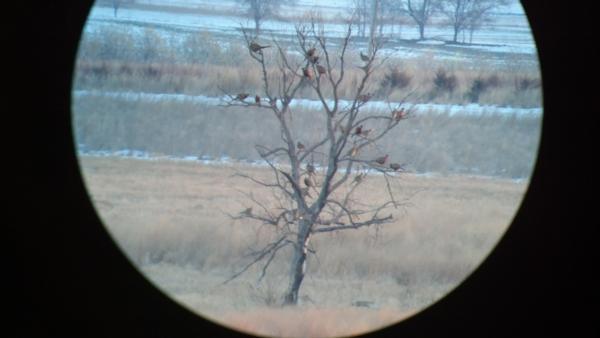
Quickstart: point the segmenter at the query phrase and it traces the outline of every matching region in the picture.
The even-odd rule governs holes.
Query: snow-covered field
[[[418,37],[417,29],[413,24],[395,28],[395,34],[388,33],[389,43],[383,52],[389,56],[401,58],[420,58],[479,63],[482,59],[494,66],[511,65],[517,61],[529,66],[537,64],[536,49],[527,20],[519,3],[515,2],[494,15],[494,22],[486,25],[473,36],[473,45],[449,45],[444,42],[452,37],[451,28],[433,24],[426,29],[427,41],[407,42]],[[84,30],[84,36],[108,27],[127,32],[139,39],[143,38],[145,29],[150,28],[173,44],[182,43],[191,34],[206,31],[223,38],[220,43],[225,44],[240,38],[239,27],[252,27],[253,23],[243,15],[243,8],[234,0],[211,1],[207,0],[137,0],[138,4],[162,5],[187,8],[191,11],[157,10],[121,7],[116,18],[111,7],[93,6]],[[74,99],[101,97],[130,102],[162,102],[166,101],[187,102],[200,105],[215,106],[223,103],[223,98],[199,95],[91,90],[75,89],[72,94]],[[454,115],[475,115],[502,114],[526,117],[539,117],[543,111],[542,107],[528,108],[473,104],[464,105],[423,103],[417,104],[404,103],[417,115],[423,113],[436,113]],[[154,154],[139,150],[125,149],[114,151],[87,148],[82,144],[78,144],[78,154],[89,156],[115,156],[151,160],[164,159],[178,161],[194,161],[209,165],[237,165],[266,166],[264,162],[237,160],[228,157],[190,156],[171,156],[167,154]],[[302,13],[311,10],[320,10],[326,18],[335,18],[346,14],[352,0],[333,0],[327,1],[299,0],[292,13],[284,8],[284,12],[294,17],[301,17]],[[263,30],[279,34],[293,34],[294,22],[267,20],[262,25]],[[307,99],[296,99],[291,103],[294,108],[313,109],[322,107],[319,101]],[[371,101],[364,107],[369,110],[385,110],[398,104],[393,102]],[[329,36],[341,35],[345,30],[342,24],[331,23],[326,25],[326,31]],[[352,104],[347,101],[341,100],[342,106]],[[229,13],[233,14],[229,15],[210,13]]]
[[[188,34],[203,31],[239,37],[239,27],[253,27],[253,21],[244,14],[244,9],[234,0],[214,1],[191,0],[187,1],[178,1],[154,0],[137,2],[158,5],[164,5],[189,8],[190,12],[172,11],[159,11],[122,7],[115,19],[112,7],[94,6],[91,11],[85,29],[86,34],[92,33],[102,27],[117,27],[127,29],[134,33],[142,32],[144,27],[151,27],[170,41],[183,41]],[[392,27],[386,26],[384,33],[389,39],[388,47],[383,53],[397,57],[410,58],[435,53],[437,59],[464,60],[466,56],[462,54],[467,51],[498,53],[502,55],[520,54],[536,60],[536,48],[527,19],[520,4],[516,2],[494,14],[492,22],[485,25],[473,35],[473,45],[456,45],[440,47],[440,42],[451,40],[453,31],[446,25],[433,24],[426,27],[426,40],[411,45],[397,44],[402,40],[418,39],[418,32],[414,24]],[[320,11],[325,18],[338,18],[346,16],[352,0],[306,1],[300,1],[293,7],[284,8],[281,12],[297,17],[308,11]],[[293,34],[295,21],[265,20],[262,24],[263,30],[279,34]],[[340,23],[330,23],[325,26],[328,36],[341,36],[345,31],[345,25]],[[199,9],[232,13],[232,15],[214,15]]]
[[[474,103],[465,105],[449,104],[440,104],[426,103],[418,104],[404,103],[403,105],[416,114],[423,113],[440,113],[452,115],[474,115],[497,114],[514,114],[525,117],[528,116],[534,117],[542,114],[542,108],[531,108],[503,107],[492,105],[482,105]],[[226,97],[212,97],[200,95],[171,94],[163,93],[159,94],[153,93],[131,92],[115,92],[84,90],[76,90],[72,93],[76,98],[93,97],[108,97],[116,99],[134,102],[144,101],[149,102],[160,102],[168,100],[180,102],[190,102],[204,105],[213,106],[226,103]],[[319,100],[301,99],[296,99],[289,104],[293,108],[313,109],[317,110],[322,108],[322,104]],[[363,109],[370,110],[389,110],[390,107],[395,107],[399,103],[380,101],[371,101],[366,103]],[[346,100],[340,100],[341,107],[350,106],[353,102]],[[205,110],[209,113],[212,110]],[[333,105],[333,101],[329,103]]]

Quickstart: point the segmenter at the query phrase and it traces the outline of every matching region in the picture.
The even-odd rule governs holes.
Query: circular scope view
[[[157,287],[179,304],[207,320],[250,335],[284,337],[333,337],[364,334],[398,323],[443,298],[482,263],[507,230],[526,192],[537,154],[542,118],[542,89],[536,47],[523,8],[517,0],[219,0],[97,0],[92,7],[80,41],[72,95],[73,131],[86,188],[105,227],[130,261]]]

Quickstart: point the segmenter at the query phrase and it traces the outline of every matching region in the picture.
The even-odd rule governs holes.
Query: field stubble
[[[156,285],[184,306],[203,316],[239,330],[275,336],[326,336],[356,334],[394,323],[429,305],[452,289],[472,271],[490,251],[506,229],[516,211],[527,185],[523,182],[462,176],[445,176],[427,177],[410,174],[400,175],[393,187],[400,198],[408,198],[410,203],[405,209],[391,210],[396,220],[377,231],[366,229],[319,235],[312,241],[317,255],[309,257],[307,277],[301,289],[300,304],[297,308],[281,308],[277,306],[287,283],[287,252],[277,256],[261,285],[256,282],[261,269],[255,267],[226,285],[221,284],[247,261],[242,258],[248,249],[269,240],[269,230],[264,226],[230,218],[226,213],[235,214],[252,205],[240,191],[251,192],[260,198],[271,199],[271,195],[243,178],[230,176],[238,171],[266,179],[270,173],[263,168],[238,165],[208,166],[197,163],[156,160],[152,161],[81,156],[80,162],[89,193],[107,229],[132,262]],[[381,177],[367,177],[361,196],[366,203],[381,199]],[[372,302],[371,308],[351,306],[358,301]]]

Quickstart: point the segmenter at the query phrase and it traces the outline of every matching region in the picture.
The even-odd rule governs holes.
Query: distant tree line
[[[508,4],[515,0],[353,0],[352,5],[349,10],[352,17],[352,23],[357,27],[358,35],[362,37],[371,36],[375,34],[382,35],[384,26],[389,25],[391,30],[397,25],[412,21],[417,27],[419,35],[419,40],[424,40],[426,36],[426,27],[431,24],[431,19],[435,16],[443,19],[442,23],[452,28],[453,32],[452,42],[459,43],[459,36],[463,37],[461,42],[465,43],[465,32],[469,35],[468,43],[472,43],[472,39],[475,31],[481,28],[484,23],[491,22],[493,10]],[[255,36],[259,35],[261,31],[261,23],[265,20],[278,14],[283,5],[293,5],[296,0],[238,0],[247,10],[247,15],[253,19],[255,26]]]
[[[367,33],[367,26],[371,25],[369,31],[377,30],[381,33],[385,25],[391,25],[392,32],[395,24],[401,24],[406,21],[414,23],[418,30],[420,40],[424,40],[427,26],[431,24],[432,18],[436,16],[444,19],[442,23],[452,28],[453,32],[452,42],[458,43],[462,32],[463,38],[461,42],[466,42],[463,33],[468,32],[469,38],[468,43],[472,43],[473,33],[485,24],[492,21],[492,14],[495,9],[510,4],[512,0],[354,0],[352,8],[354,22],[357,26],[359,35],[364,37]]]
[[[461,36],[461,43],[472,43],[474,33],[486,23],[493,22],[492,12],[496,9],[509,4],[516,0],[352,0],[352,5],[349,9],[352,18],[352,22],[357,28],[358,35],[364,37],[383,34],[384,27],[388,26],[393,33],[395,26],[401,27],[404,23],[412,22],[418,30],[420,40],[426,39],[426,28],[431,24],[434,17],[441,19],[441,23],[452,28],[453,33],[452,42],[458,43]],[[237,0],[237,2],[245,8],[245,13],[254,23],[254,35],[259,37],[264,20],[277,17],[288,6],[294,5],[298,0]],[[101,3],[110,3],[114,11],[114,16],[117,17],[119,8],[124,4],[134,4],[137,0],[100,0]],[[468,33],[468,41],[465,39]]]

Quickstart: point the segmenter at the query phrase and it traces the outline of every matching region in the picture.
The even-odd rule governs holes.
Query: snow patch
[[[543,110],[541,107],[525,108],[505,106],[472,104],[462,105],[455,104],[411,103],[403,103],[402,106],[409,108],[416,113],[436,113],[454,115],[473,115],[502,114],[507,115],[514,114],[523,117],[529,116],[533,117],[540,116]],[[179,102],[188,102],[210,106],[214,106],[228,102],[228,97],[213,97],[201,95],[172,94],[164,93],[126,92],[119,92],[92,90],[75,90],[73,93],[74,98],[93,97],[107,97],[126,101],[135,102],[141,101],[154,102],[174,101]],[[290,105],[293,108],[299,108],[317,110],[322,109],[322,104],[320,100],[302,99],[294,99]],[[371,101],[364,105],[364,109],[369,110],[387,110],[402,104],[399,102]],[[351,100],[340,100],[341,107],[353,105]],[[329,105],[333,105],[333,100],[326,101]]]

